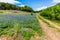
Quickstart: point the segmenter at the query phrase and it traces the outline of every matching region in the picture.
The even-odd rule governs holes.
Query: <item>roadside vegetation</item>
[[[56,4],[56,5],[43,10],[42,10],[39,12],[42,17],[43,15],[43,17],[52,21],[58,24],[59,26],[60,22],[60,3]]]
[[[54,6],[48,8],[40,11],[40,15],[48,19],[53,20],[60,20],[60,3],[59,3]]]
[[[40,26],[36,17],[36,14],[33,14],[33,15],[27,13],[27,14],[0,14],[0,36],[2,36],[2,35],[9,35],[9,36],[13,37],[14,35],[17,36],[17,34],[21,34],[26,40],[30,40],[31,37],[35,35],[35,33],[38,33],[39,35],[42,36],[43,32],[42,32],[42,28]],[[17,37],[16,38],[17,38]]]

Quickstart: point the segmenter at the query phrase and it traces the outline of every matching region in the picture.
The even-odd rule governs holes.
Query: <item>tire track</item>
[[[52,40],[60,40],[60,38],[58,34],[48,27],[48,25],[42,21],[42,20],[37,17],[38,20],[40,25],[42,28],[45,34]]]

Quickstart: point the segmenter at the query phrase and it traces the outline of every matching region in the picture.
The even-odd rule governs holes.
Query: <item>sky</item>
[[[60,3],[60,0],[0,0],[0,2],[2,2],[14,4],[18,6],[23,6],[27,5],[34,9],[36,11],[38,11],[46,8],[54,5],[58,3]]]

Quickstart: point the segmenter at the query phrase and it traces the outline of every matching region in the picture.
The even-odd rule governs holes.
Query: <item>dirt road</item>
[[[43,20],[51,26],[53,26],[55,28],[60,30],[60,26],[59,26],[55,23],[42,17],[40,16]]]
[[[37,17],[38,20],[40,25],[42,28],[44,32],[50,39],[51,40],[60,40],[60,35],[57,35],[59,34],[54,31],[49,27],[48,26],[47,24]],[[55,26],[54,24],[53,26]]]

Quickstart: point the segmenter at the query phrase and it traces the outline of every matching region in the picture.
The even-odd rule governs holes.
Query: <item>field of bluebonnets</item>
[[[41,37],[42,33],[42,30],[40,26],[39,25],[38,21],[36,17],[36,14],[30,15],[32,14],[0,14],[0,35],[6,35],[4,34],[11,36],[15,35],[14,34],[14,33],[18,32],[27,40],[29,40],[32,35],[33,37],[36,31]]]

